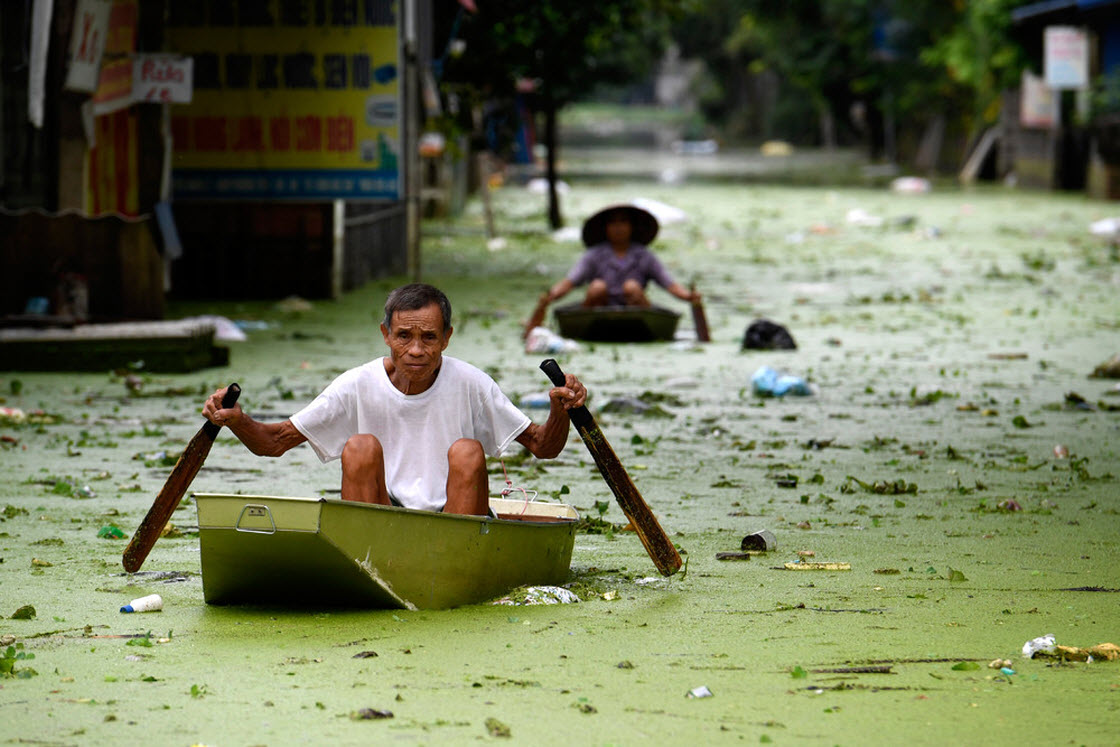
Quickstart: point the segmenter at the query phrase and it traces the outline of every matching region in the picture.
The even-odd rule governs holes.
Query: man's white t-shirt
[[[305,407],[290,418],[293,426],[305,436],[322,463],[339,458],[348,439],[355,434],[373,434],[383,446],[388,494],[405,507],[437,511],[446,504],[447,450],[460,437],[478,440],[487,454],[497,458],[532,421],[500,391],[496,383],[481,370],[459,359],[443,355],[441,369],[431,388],[419,394],[405,395],[391,383],[382,357],[343,373]]]

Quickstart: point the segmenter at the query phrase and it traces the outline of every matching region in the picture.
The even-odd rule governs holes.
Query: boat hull
[[[553,312],[561,336],[574,339],[607,342],[644,342],[672,340],[681,314],[664,308],[655,306],[646,307],[626,306],[585,307],[575,304],[555,308]]]
[[[455,515],[327,499],[194,493],[198,513],[204,600],[209,604],[258,604],[288,606],[325,605],[374,608],[439,609],[486,601],[523,585],[557,585],[567,581],[578,514],[567,505],[492,499],[491,506],[499,518]]]

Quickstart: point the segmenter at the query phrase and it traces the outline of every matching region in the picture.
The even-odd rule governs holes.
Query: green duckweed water
[[[160,539],[139,575],[124,576],[111,525],[130,536],[170,472],[169,461],[198,428],[204,395],[234,379],[243,386],[242,404],[262,418],[287,417],[341,371],[382,353],[378,313],[394,278],[295,313],[270,303],[178,304],[174,314],[214,313],[269,323],[233,348],[231,366],[181,375],[146,375],[138,397],[115,374],[2,374],[3,406],[54,416],[39,424],[1,425],[0,634],[35,658],[13,661],[17,677],[0,679],[0,716],[4,741],[52,744],[456,744],[503,740],[524,744],[947,744],[1117,744],[1120,662],[1059,664],[1020,656],[1023,642],[1051,632],[1066,646],[1120,641],[1117,562],[1120,399],[1113,380],[1087,377],[1120,348],[1120,263],[1115,248],[1088,233],[1089,222],[1116,214],[1115,206],[1078,197],[994,189],[897,196],[885,190],[604,183],[574,187],[563,205],[571,223],[606,203],[643,196],[686,210],[689,221],[665,225],[654,247],[679,279],[699,282],[714,340],[706,346],[589,344],[559,361],[588,385],[599,424],[645,498],[685,554],[686,572],[661,579],[633,534],[617,531],[578,536],[570,586],[584,601],[563,606],[490,606],[419,612],[207,607],[202,601],[193,505],[184,505],[172,519],[182,536]],[[424,276],[450,293],[456,329],[448,352],[489,370],[514,400],[547,389],[538,354],[525,354],[518,333],[538,294],[572,264],[580,245],[548,237],[541,198],[511,186],[496,193],[497,223],[507,244],[488,247],[477,204],[460,221],[425,223]],[[338,470],[302,447],[276,461],[254,457],[223,432],[192,489],[315,496],[338,488]],[[625,522],[573,429],[568,447],[555,462],[507,459],[510,479],[550,500],[561,494],[586,516]],[[760,400],[750,392],[750,375],[763,364],[806,377],[816,389],[811,397]],[[785,324],[800,345],[792,352],[740,352],[742,330],[758,316]],[[759,528],[774,532],[779,549],[744,562],[716,560]],[[609,399],[671,393],[658,404],[671,418],[599,410]],[[851,571],[787,571],[803,550],[814,560],[849,562]],[[163,595],[163,612],[123,615],[117,608],[149,592]],[[848,223],[853,208],[884,219],[879,228]],[[1014,675],[988,668],[993,659],[1010,659]],[[686,313],[684,306],[655,289],[655,300]],[[34,619],[9,619],[23,605],[34,605]],[[494,462],[491,489],[502,487],[501,467]]]

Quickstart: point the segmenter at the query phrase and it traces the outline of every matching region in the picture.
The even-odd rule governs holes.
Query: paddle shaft
[[[614,494],[618,503],[636,531],[643,545],[661,574],[667,577],[678,571],[682,563],[679,553],[662,528],[635,486],[590,412],[584,405],[568,410],[569,416],[594,460],[602,476]],[[556,387],[566,383],[564,374],[554,359],[546,359],[540,367]]]
[[[710,335],[704,307],[702,301],[698,300],[691,301],[691,308],[696,335],[699,342],[710,342]],[[695,285],[692,285],[690,289],[695,294]]]
[[[220,429],[218,425],[207,421],[190,441],[177,461],[169,477],[123,553],[122,562],[125,569],[131,573],[139,570],[205,460]],[[236,403],[241,391],[238,384],[232,382],[227,389],[222,401],[222,409],[228,409]]]

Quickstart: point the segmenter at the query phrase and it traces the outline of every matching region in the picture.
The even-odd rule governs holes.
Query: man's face
[[[447,346],[452,332],[452,328],[444,329],[442,315],[436,303],[419,309],[394,312],[389,330],[382,323],[381,328],[384,339],[390,350],[390,357],[395,373],[409,383],[412,391],[422,391],[431,384],[441,364],[443,351]]]
[[[613,244],[630,244],[632,230],[631,223],[624,213],[616,213],[610,217],[606,224],[605,229],[606,236],[609,242]]]

